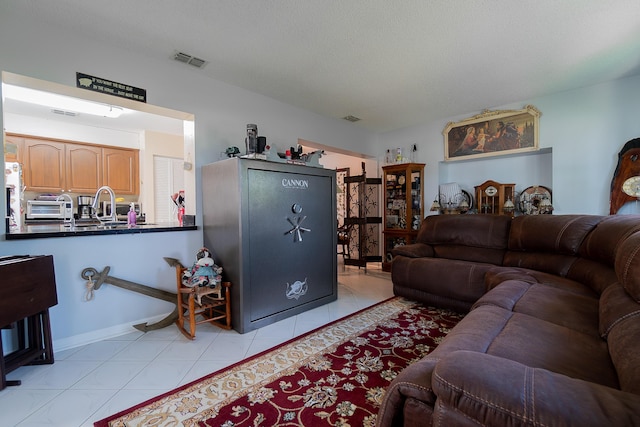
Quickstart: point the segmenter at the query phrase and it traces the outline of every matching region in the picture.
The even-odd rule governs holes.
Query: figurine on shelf
[[[218,287],[222,279],[222,268],[216,265],[209,251],[205,246],[198,251],[196,255],[196,260],[190,269],[185,270],[182,277],[183,284],[188,287],[205,287],[214,288]]]

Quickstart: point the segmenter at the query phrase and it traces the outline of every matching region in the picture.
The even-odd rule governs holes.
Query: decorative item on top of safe
[[[191,287],[205,287],[214,288],[219,287],[222,279],[222,267],[216,265],[214,260],[210,252],[205,246],[196,253],[196,260],[190,269],[186,269],[181,278],[184,286]]]
[[[256,154],[257,150],[257,146],[258,130],[256,124],[246,124],[246,131],[247,135],[245,139],[246,155]]]
[[[237,157],[240,153],[240,152],[239,148],[235,146],[230,146],[232,147],[228,147],[225,151],[225,153],[229,158],[233,157]]]

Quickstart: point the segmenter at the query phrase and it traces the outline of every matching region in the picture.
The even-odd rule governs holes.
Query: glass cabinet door
[[[397,171],[395,172],[390,172],[385,175],[386,193],[385,200],[386,204],[385,217],[385,228],[391,230],[404,230],[407,228],[406,219],[407,212],[406,181],[406,171]]]
[[[385,230],[418,231],[423,217],[423,194],[422,185],[423,165],[419,164],[409,164],[385,168],[384,180],[385,182]]]
[[[423,181],[424,164],[411,163],[383,166],[384,202],[384,245],[385,253],[382,270],[389,271],[392,259],[391,251],[395,247],[414,243],[424,216]]]
[[[424,216],[423,211],[422,177],[423,168],[412,168],[410,171],[410,204],[411,202],[409,214],[410,224],[408,224],[408,228],[413,231],[418,231]]]

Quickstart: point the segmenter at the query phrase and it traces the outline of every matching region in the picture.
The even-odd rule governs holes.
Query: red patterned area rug
[[[428,354],[463,316],[453,312],[424,306],[398,297],[390,299],[317,329],[250,358],[95,423],[94,427],[133,426],[214,426],[218,427],[261,426],[373,426],[384,393],[391,380],[405,367]]]

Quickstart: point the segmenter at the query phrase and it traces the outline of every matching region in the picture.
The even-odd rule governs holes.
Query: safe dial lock
[[[299,216],[292,218],[286,218],[292,228],[284,233],[285,235],[292,234],[294,243],[303,242],[302,233],[311,231],[311,229],[303,227],[301,225],[307,217],[305,216]],[[303,210],[301,205],[297,203],[292,205],[291,209],[294,214],[299,215]]]

